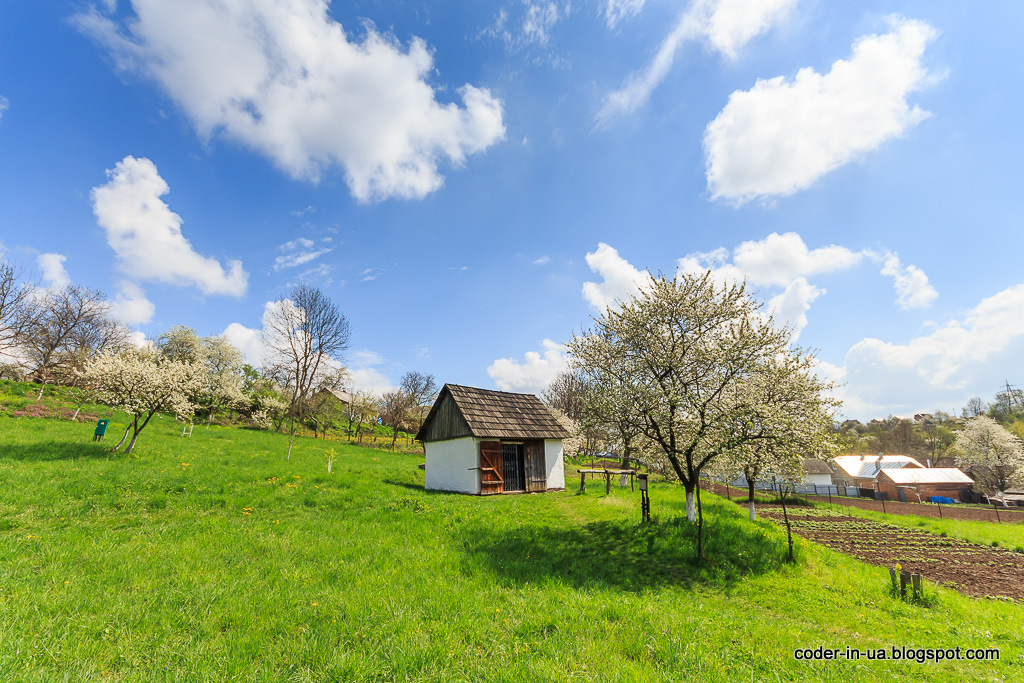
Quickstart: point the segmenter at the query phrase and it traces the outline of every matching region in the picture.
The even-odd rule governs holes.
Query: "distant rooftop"
[[[975,481],[957,468],[927,468],[923,469],[909,468],[902,469],[886,469],[884,475],[897,484],[908,484],[912,485],[919,484],[955,483],[971,484]]]
[[[920,468],[924,469],[924,465],[912,457],[904,455],[844,455],[833,458],[836,465],[852,478],[875,478],[882,469]]]

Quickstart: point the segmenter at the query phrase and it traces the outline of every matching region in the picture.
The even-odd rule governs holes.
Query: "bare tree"
[[[22,273],[20,269],[7,260],[5,256],[0,256],[0,357],[6,356],[21,346],[26,332],[30,325],[32,308],[30,298],[33,288],[21,278]]]
[[[438,389],[434,375],[413,371],[404,374],[400,383],[401,391],[407,395],[410,404],[409,413],[407,419],[410,423],[410,429],[417,432],[437,394]]]
[[[585,396],[587,390],[586,379],[581,371],[575,370],[567,370],[558,374],[541,394],[541,399],[548,407],[555,408],[575,422],[581,422],[584,416]]]
[[[399,388],[382,393],[379,405],[379,415],[383,423],[393,429],[393,435],[391,447],[394,451],[398,430],[405,426],[409,419],[413,404],[411,397],[406,391]]]
[[[25,351],[34,368],[33,372],[35,379],[44,385],[49,382],[59,382],[75,377],[89,359],[104,350],[117,348],[127,343],[129,331],[114,318],[102,292],[75,285],[70,285],[57,290],[48,291],[33,300],[34,311],[31,324],[25,336]]]
[[[263,340],[271,355],[267,362],[267,374],[274,378],[289,394],[289,414],[292,426],[289,444],[289,458],[294,437],[294,420],[302,419],[309,400],[326,375],[339,367],[343,361],[350,339],[349,322],[332,301],[318,288],[303,284],[293,288],[287,298],[276,301],[265,316]]]
[[[972,397],[967,403],[962,410],[962,418],[971,418],[984,415],[988,412],[988,405],[979,397]]]

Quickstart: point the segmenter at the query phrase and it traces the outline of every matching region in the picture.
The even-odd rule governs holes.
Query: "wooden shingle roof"
[[[554,416],[535,395],[496,391],[450,384],[445,384],[416,437],[423,441],[433,441],[470,436],[482,438],[525,439],[562,439],[570,436]]]

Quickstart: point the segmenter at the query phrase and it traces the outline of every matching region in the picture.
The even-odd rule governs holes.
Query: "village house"
[[[563,450],[562,440],[570,435],[536,396],[445,384],[426,417],[416,438],[425,444],[425,489],[473,494],[488,494],[564,490]]]
[[[833,482],[839,486],[856,486],[862,488],[873,488],[878,476],[881,471],[889,469],[919,468],[924,469],[923,465],[914,458],[904,455],[865,455],[848,455],[836,456],[833,460],[837,467],[832,476]]]
[[[933,495],[951,498],[960,503],[963,498],[963,491],[969,490],[974,481],[957,468],[925,468],[921,469],[908,467],[900,469],[883,469],[879,474],[876,481],[876,490],[887,493],[889,500],[896,500],[908,502],[919,502],[928,501]]]

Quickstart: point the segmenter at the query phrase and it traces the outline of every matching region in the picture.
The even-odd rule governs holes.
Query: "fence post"
[[[942,513],[941,503],[937,503],[940,520],[941,519],[943,518]]]

